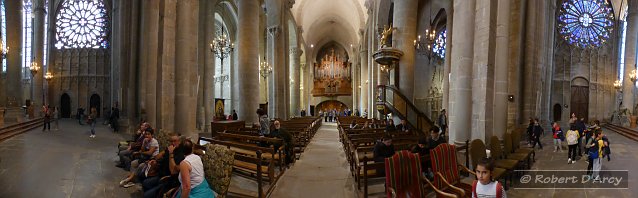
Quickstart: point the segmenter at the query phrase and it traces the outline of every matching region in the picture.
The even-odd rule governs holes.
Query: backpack
[[[569,130],[567,133],[567,139],[566,137],[568,145],[572,145],[577,144],[578,140],[578,131]]]
[[[497,182],[496,189],[496,198],[500,198],[502,197],[503,187],[500,182]],[[473,197],[478,197],[476,192],[476,188],[477,186],[478,180],[474,180],[472,186],[472,191]]]
[[[610,143],[607,137],[605,136],[604,135],[602,139],[605,144],[606,142],[606,145],[603,145],[602,152],[603,150],[603,158],[607,157],[608,161],[610,161],[610,156],[611,152],[610,147]]]
[[[599,157],[599,148],[598,141],[594,139],[593,143],[595,144],[591,147],[589,149],[588,153],[589,159],[598,159]]]

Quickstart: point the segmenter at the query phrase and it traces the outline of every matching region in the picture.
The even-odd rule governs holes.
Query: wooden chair
[[[520,151],[515,153],[513,148],[515,143],[514,143],[513,139],[512,134],[508,132],[504,135],[505,147],[504,145],[505,156],[512,159],[523,159],[525,160],[529,170],[531,167],[532,158],[531,153],[523,152]]]
[[[470,156],[473,169],[474,170],[476,170],[477,165],[479,161],[487,156],[486,153],[486,147],[482,140],[480,139],[476,139],[471,142],[469,150],[470,150]],[[503,179],[504,183],[504,186],[507,186],[507,181],[506,177],[508,172],[508,169],[496,166],[496,161],[495,163],[495,167],[493,172],[492,175],[495,180],[498,180]]]
[[[492,136],[491,140],[492,144],[490,144],[491,148],[491,156],[496,159],[504,159],[517,161],[517,168],[519,167],[523,167],[522,165],[528,164],[524,155],[515,155],[507,156],[504,151],[500,144],[500,141],[497,136]],[[508,140],[507,142],[505,137],[504,140],[504,146],[507,147],[507,146]],[[498,141],[498,144],[493,143]]]
[[[433,186],[446,192],[452,192],[460,197],[471,196],[471,184],[461,183],[460,171],[464,171],[476,175],[475,173],[464,166],[457,163],[456,148],[454,145],[448,144],[442,144],[429,151],[432,164],[432,171],[435,173],[433,181]]]
[[[386,191],[388,197],[396,198],[419,197],[425,197],[424,183],[427,183],[436,193],[438,195],[442,197],[456,197],[456,195],[444,192],[438,189],[422,175],[421,162],[419,154],[412,153],[406,150],[402,150],[389,158],[385,158]]]
[[[516,129],[518,130],[514,130],[511,135],[512,137],[512,152],[515,153],[520,153],[524,154],[528,156],[528,158],[531,157],[531,161],[534,162],[535,162],[535,152],[533,148],[520,148],[521,134],[521,129]]]

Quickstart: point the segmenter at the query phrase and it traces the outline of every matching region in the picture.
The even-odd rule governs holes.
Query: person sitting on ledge
[[[214,198],[215,196],[214,192],[211,189],[205,177],[204,169],[203,164],[201,158],[193,153],[193,149],[194,150],[192,141],[187,139],[182,144],[184,150],[185,158],[179,165],[179,179],[181,186],[176,193],[174,197],[191,198]]]

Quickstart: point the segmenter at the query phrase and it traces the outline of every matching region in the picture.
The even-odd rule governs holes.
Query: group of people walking
[[[554,149],[553,152],[563,152],[562,142],[566,142],[568,148],[567,159],[567,164],[573,164],[583,157],[583,152],[586,156],[586,162],[588,163],[587,174],[589,175],[595,180],[599,179],[599,172],[602,167],[602,163],[606,157],[609,162],[611,159],[611,154],[610,143],[608,137],[604,135],[598,120],[593,121],[589,128],[585,123],[584,118],[578,119],[575,114],[572,114],[569,123],[569,130],[565,132],[561,128],[559,123],[557,122],[552,123],[552,137],[554,145]],[[537,144],[542,150],[542,145],[540,142],[540,137],[543,133],[543,130],[538,121],[538,119],[530,119],[530,123],[527,130],[529,139],[529,143],[533,149]]]

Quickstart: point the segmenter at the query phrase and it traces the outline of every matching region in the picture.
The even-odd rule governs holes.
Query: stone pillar
[[[415,50],[412,42],[416,37],[418,0],[399,0],[394,2],[394,13],[393,24],[397,29],[393,35],[393,47],[403,51],[404,55],[400,58],[398,70],[394,71],[399,73],[398,86],[400,91],[411,101],[413,100],[414,92],[414,76]]]
[[[130,24],[126,25],[131,30],[127,32],[128,37],[124,41],[127,45],[129,50],[126,53],[127,60],[122,63],[127,65],[127,67],[122,67],[122,71],[128,71],[126,76],[123,75],[123,78],[126,78],[126,83],[122,84],[125,89],[126,95],[122,97],[123,101],[121,101],[122,107],[121,114],[127,117],[130,123],[129,131],[132,131],[136,126],[138,122],[139,111],[138,94],[136,90],[137,84],[137,69],[139,52],[138,50],[139,30],[139,20],[137,20],[141,15],[139,7],[141,6],[141,1],[125,1],[131,4],[129,19]]]
[[[291,95],[290,106],[290,116],[300,116],[300,110],[299,106],[300,102],[300,65],[300,57],[302,53],[300,49],[295,47],[290,49],[291,70],[291,74],[292,86],[290,90],[291,92],[290,97]]]
[[[7,28],[5,44],[10,48],[7,57],[7,69],[5,85],[7,92],[7,107],[18,107],[22,105],[24,101],[22,101],[22,60],[22,38],[23,28]],[[22,27],[22,20],[23,1],[4,1],[5,7],[6,27]]]
[[[477,1],[476,6],[474,37],[474,49],[472,81],[472,126],[471,130],[472,134],[471,139],[481,139],[485,142],[489,141],[492,135],[493,130],[494,90],[494,70],[496,26],[496,17],[497,1]]]
[[[368,96],[369,91],[368,82],[368,68],[368,50],[365,44],[360,51],[359,54],[360,54],[361,64],[361,72],[359,73],[360,77],[360,87],[357,88],[360,90],[360,104],[359,109],[360,115],[363,115],[363,111],[368,108],[368,100],[369,94]]]
[[[633,107],[635,102],[634,99],[634,93],[635,87],[634,83],[630,80],[629,75],[634,69],[638,69],[635,66],[637,61],[636,58],[636,54],[638,38],[638,0],[629,0],[628,3],[628,8],[627,25],[625,47],[625,59],[624,61],[625,65],[624,69],[623,86],[623,93],[622,108],[627,108],[631,113],[635,113]]]
[[[498,11],[496,34],[496,49],[495,72],[495,85],[494,108],[493,125],[494,127],[493,134],[502,139],[507,129],[507,112],[508,78],[509,46],[509,32],[510,10],[510,0],[498,0]]]
[[[449,1],[449,4],[446,10],[447,10],[446,29],[447,33],[446,38],[446,44],[445,63],[443,71],[443,80],[442,87],[443,91],[442,100],[442,108],[449,112],[449,97],[450,85],[449,87],[450,80],[449,75],[450,74],[452,55],[451,57],[452,40],[453,34],[452,36],[453,28],[453,15],[454,11],[452,8],[452,1]],[[430,119],[435,119],[434,117]]]
[[[198,85],[197,70],[197,59],[198,55],[197,46],[197,39],[193,39],[198,37],[199,4],[199,0],[181,0],[176,3],[176,16],[175,53],[175,94],[175,129],[188,136],[194,137],[198,134],[195,130],[197,106],[197,89]]]
[[[259,48],[254,46],[255,44],[259,43],[259,20],[260,6],[258,1],[240,0],[238,3],[238,26],[237,24],[238,30],[237,46],[238,52],[238,71],[242,71],[242,79],[237,79],[237,89],[239,92],[237,99],[239,105],[237,109],[238,116],[247,123],[253,123],[258,122],[258,118],[255,112],[259,105],[259,98],[254,95],[259,92],[259,68],[259,55]]]
[[[45,8],[44,0],[33,0],[33,12],[34,16],[33,31],[33,39],[32,48],[33,54],[35,61],[40,67],[40,71],[33,76],[33,104],[37,106],[34,107],[41,107],[44,103],[45,99],[43,87],[44,74],[46,73],[43,62],[44,58],[44,38]],[[36,118],[42,116],[42,113],[39,109],[35,111]]]
[[[144,44],[144,50],[147,54],[144,68],[142,82],[146,88],[145,105],[147,120],[152,126],[160,126],[159,112],[161,109],[158,104],[159,96],[161,92],[157,90],[162,88],[158,86],[158,77],[159,72],[158,63],[158,55],[163,53],[158,53],[159,51],[158,47],[159,41],[159,33],[160,11],[159,13],[160,5],[160,1],[147,1],[144,8],[145,14],[144,13],[142,32],[146,40]]]
[[[464,1],[454,1],[454,13],[453,30],[452,34],[456,38],[452,42],[451,54],[453,57],[451,65],[450,94],[449,103],[450,107],[449,120],[450,137],[449,138],[450,143],[461,144],[470,138],[471,120],[472,95],[472,81],[474,30],[474,21],[476,0],[466,0]]]
[[[284,50],[285,46],[284,41],[281,37],[283,29],[278,25],[268,27],[268,48],[270,53],[269,64],[274,68],[270,79],[269,77],[269,98],[269,112],[271,118],[280,118],[285,119],[287,118],[286,103],[286,85],[289,77],[286,73],[287,68],[285,63]]]
[[[204,87],[204,104],[205,112],[204,127],[206,131],[210,131],[210,124],[214,118],[214,95],[215,91],[214,80],[216,60],[215,55],[207,49],[205,49],[205,60]],[[207,9],[205,26],[206,28],[205,33],[206,43],[212,43],[213,39],[217,36],[215,30],[215,11],[214,13],[215,4],[209,1],[204,1]]]
[[[178,132],[184,134],[185,131],[177,129],[182,129],[176,123],[175,116],[184,116],[184,115],[176,113],[176,72],[176,37],[177,31],[176,27],[177,17],[175,9],[177,0],[168,0],[160,5],[160,13],[163,17],[159,26],[159,30],[161,37],[161,43],[159,51],[163,52],[161,59],[161,66],[157,66],[162,69],[158,74],[158,78],[162,79],[157,83],[160,84],[161,90],[159,101],[160,105],[160,116],[159,121],[162,130],[169,132]]]

